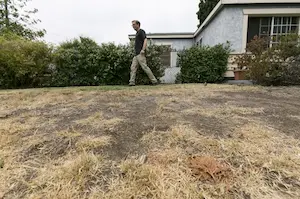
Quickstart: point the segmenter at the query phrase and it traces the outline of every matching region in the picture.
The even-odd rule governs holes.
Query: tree
[[[33,31],[32,26],[40,22],[40,20],[38,20],[32,19],[30,15],[34,14],[38,12],[38,10],[36,9],[29,11],[25,9],[27,2],[32,1],[30,0],[0,0],[0,33],[9,32],[13,32],[18,35],[28,39],[35,39],[43,37],[46,31],[44,30],[34,30]]]
[[[202,26],[201,25],[205,20],[210,13],[218,3],[221,0],[200,0],[199,7],[198,5],[199,9],[199,12],[198,10],[197,15],[199,20],[199,24],[198,27]]]

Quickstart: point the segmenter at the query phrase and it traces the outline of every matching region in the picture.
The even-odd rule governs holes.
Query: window
[[[248,37],[247,41],[250,42],[253,37],[257,35],[257,36],[262,37],[270,37],[270,42],[268,45],[270,46],[278,44],[280,40],[280,36],[286,35],[292,33],[298,33],[299,29],[299,17],[291,16],[278,16],[274,17],[251,17],[249,18],[248,29]]]
[[[273,23],[272,21],[273,26],[271,46],[273,43],[273,45],[279,43],[280,39],[280,36],[285,35],[292,33],[298,33],[299,23],[299,18],[297,17],[273,17],[272,19]]]
[[[198,42],[196,42],[196,46],[202,46],[203,41],[203,37],[202,36]]]
[[[199,45],[202,46],[203,40],[203,39],[202,37],[199,41]]]
[[[161,55],[161,59],[163,66],[168,67],[172,66],[171,65],[171,53],[169,50],[165,52]],[[171,48],[171,45],[163,45],[169,48]]]

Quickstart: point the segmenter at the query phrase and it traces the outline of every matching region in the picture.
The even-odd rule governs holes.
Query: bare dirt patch
[[[159,199],[188,198],[242,198],[300,198],[300,192],[300,122],[300,89],[296,87],[276,88],[218,85],[209,85],[205,87],[200,85],[175,85],[151,87],[96,87],[39,89],[0,91],[0,198],[104,198],[137,198],[155,198]]]

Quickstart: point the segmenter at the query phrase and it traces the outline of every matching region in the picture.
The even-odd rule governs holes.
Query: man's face
[[[138,30],[139,27],[138,24],[136,24],[135,20],[133,23],[132,21],[132,26],[134,30]]]

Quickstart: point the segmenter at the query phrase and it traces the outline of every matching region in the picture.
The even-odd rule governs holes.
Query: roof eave
[[[221,0],[222,4],[260,4],[277,3],[300,3],[300,0],[283,0],[285,1],[281,0]]]
[[[210,13],[205,20],[201,25],[196,31],[194,34],[194,37],[196,37],[201,31],[213,18],[223,6],[222,0],[218,2],[218,3]]]
[[[194,37],[194,36],[192,33],[188,35],[186,34],[181,35],[179,34],[160,34],[162,35],[157,34],[153,35],[149,34],[147,34],[147,38],[150,39],[193,39]],[[129,35],[129,39],[131,39],[135,38],[135,35]]]
[[[205,20],[201,25],[195,32],[194,34],[189,35],[185,34],[181,35],[175,34],[177,35],[167,34],[162,34],[164,35],[157,34],[153,35],[149,34],[148,37],[148,38],[159,39],[176,39],[181,38],[188,39],[192,39],[198,36],[198,34],[202,31],[218,12],[222,9],[224,5],[243,4],[262,4],[281,3],[300,3],[300,0],[285,0],[284,2],[281,0],[220,0],[218,3],[210,13]],[[131,39],[135,37],[135,35],[129,35],[129,39]]]

